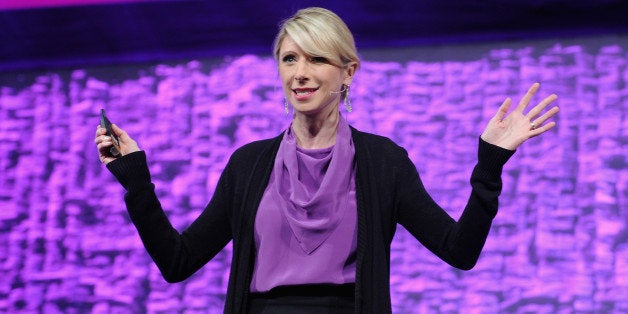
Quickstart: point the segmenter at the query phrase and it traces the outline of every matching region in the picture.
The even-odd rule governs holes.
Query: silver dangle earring
[[[349,85],[347,85],[344,99],[344,104],[347,111],[348,112],[352,112],[352,107],[351,102],[349,98]]]
[[[284,106],[285,114],[288,115],[289,113],[289,105],[287,99],[284,99]]]

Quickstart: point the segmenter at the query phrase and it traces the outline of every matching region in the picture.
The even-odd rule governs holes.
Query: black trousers
[[[289,313],[310,314],[352,314],[355,310],[354,284],[333,285],[331,284],[314,284],[310,285],[284,286],[273,288],[271,291],[263,293],[251,293],[249,298],[248,313],[253,314],[285,314]]]

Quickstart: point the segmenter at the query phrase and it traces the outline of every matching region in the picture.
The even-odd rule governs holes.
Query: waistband
[[[346,284],[312,284],[296,285],[280,286],[273,288],[267,292],[254,292],[250,293],[250,298],[274,298],[288,296],[313,296],[317,297],[330,296],[354,298],[355,294],[355,283],[348,283]]]

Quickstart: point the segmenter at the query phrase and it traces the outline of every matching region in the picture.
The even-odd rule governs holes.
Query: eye
[[[288,54],[290,55],[286,55],[282,58],[282,62],[283,62],[287,63],[296,61],[296,59],[294,55]]]
[[[327,59],[324,57],[311,57],[310,60],[313,63],[329,63]]]

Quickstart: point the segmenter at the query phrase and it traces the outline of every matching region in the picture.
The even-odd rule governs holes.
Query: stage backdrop
[[[507,43],[496,46],[464,46],[364,52],[364,61],[351,90],[352,113],[342,113],[355,128],[387,136],[407,149],[431,195],[454,217],[458,219],[470,191],[468,180],[476,159],[478,135],[507,95],[517,100],[534,81],[543,84],[536,101],[554,92],[559,95],[558,127],[542,137],[531,140],[518,150],[503,172],[504,187],[499,211],[479,262],[471,272],[457,271],[436,258],[400,227],[392,247],[391,264],[391,289],[394,313],[571,313],[624,313],[628,311],[628,164],[627,160],[628,126],[627,47],[625,39],[603,43],[592,39],[551,42]],[[110,119],[128,131],[147,153],[156,190],[174,226],[182,230],[203,210],[231,153],[244,143],[277,135],[289,125],[275,62],[268,56],[245,55],[219,59],[99,68],[91,67],[27,73],[7,73],[0,75],[0,312],[77,313],[220,313],[223,307],[231,253],[230,245],[192,277],[181,283],[167,285],[144,250],[122,202],[124,191],[98,159],[93,139],[101,108],[107,109]]]

